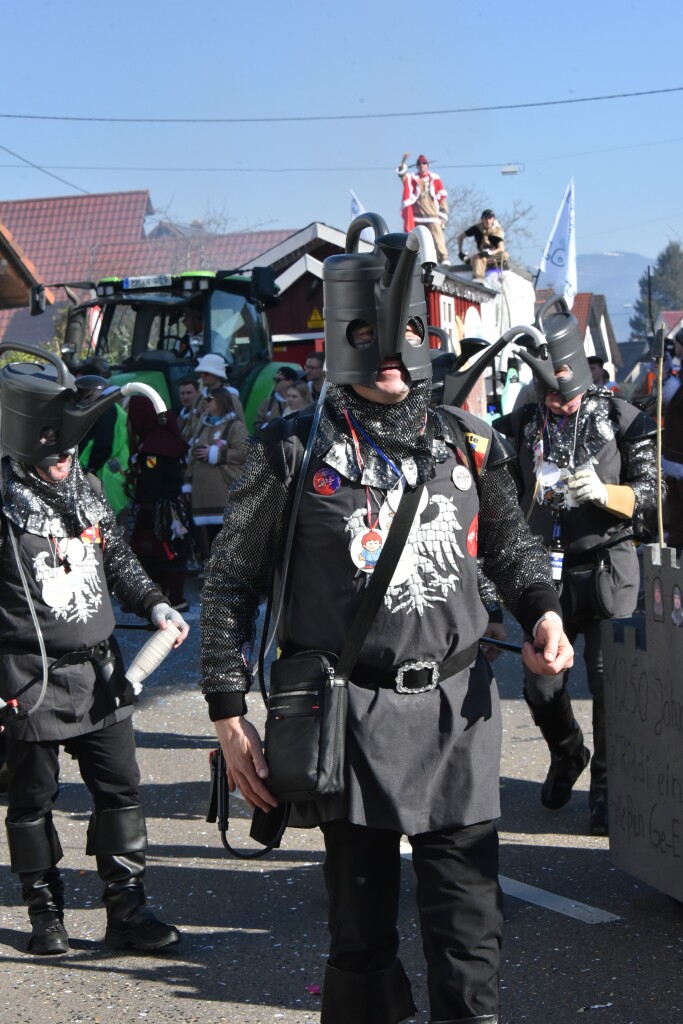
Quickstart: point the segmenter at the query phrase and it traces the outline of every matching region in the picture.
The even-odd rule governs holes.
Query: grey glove
[[[167,603],[158,603],[151,608],[150,613],[150,621],[155,627],[160,628],[162,622],[170,622],[181,632],[187,625],[181,614]]]

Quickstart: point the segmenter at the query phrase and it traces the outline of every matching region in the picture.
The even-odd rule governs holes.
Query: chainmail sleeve
[[[640,516],[646,511],[655,507],[657,502],[657,471],[656,442],[654,437],[649,436],[630,441],[623,441],[621,445],[621,453],[624,464],[622,478],[633,490],[635,496],[634,517]]]
[[[130,608],[142,618],[148,618],[150,609],[156,604],[167,600],[159,588],[149,577],[123,537],[123,530],[117,523],[112,508],[103,500],[105,511],[100,520],[100,526],[103,536],[103,557],[105,574],[109,588],[120,603]]]
[[[213,710],[236,705],[220,700],[218,695],[246,693],[251,684],[246,651],[254,642],[256,612],[260,601],[268,593],[284,541],[290,495],[285,446],[279,441],[274,451],[267,447],[261,439],[252,436],[246,441],[247,455],[244,471],[229,489],[222,530],[214,542],[202,593],[201,612],[201,688],[209,702],[211,718],[222,717]]]
[[[528,632],[541,614],[547,610],[560,611],[559,601],[552,580],[548,556],[540,538],[533,535],[525,521],[519,506],[516,485],[506,462],[487,468],[480,478],[479,549],[480,566],[485,576],[494,583],[505,605]]]

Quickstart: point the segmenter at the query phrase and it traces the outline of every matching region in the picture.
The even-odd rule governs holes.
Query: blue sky
[[[0,199],[77,194],[74,190],[8,155],[8,149],[89,192],[148,188],[155,206],[184,223],[212,214],[228,220],[228,230],[301,227],[316,219],[343,229],[349,221],[350,188],[367,209],[381,213],[392,227],[399,228],[400,185],[393,171],[403,152],[425,153],[447,186],[473,185],[495,210],[511,209],[514,200],[533,207],[533,241],[519,254],[530,267],[537,265],[569,178],[575,178],[577,253],[632,251],[652,258],[672,239],[683,239],[683,92],[528,109],[432,114],[428,112],[562,100],[681,87],[683,76],[677,56],[683,25],[680,0],[611,3],[607,0],[547,6],[529,2],[441,0],[430,5],[416,0],[326,2],[129,0],[108,4],[70,0],[3,1],[3,83],[0,114],[96,117],[249,118],[253,123],[170,125],[45,121],[0,117]],[[257,122],[258,118],[326,118],[362,114],[403,115],[363,119]],[[512,162],[524,168],[515,176],[502,175],[499,168]],[[87,170],[91,168],[195,168],[191,170]]]

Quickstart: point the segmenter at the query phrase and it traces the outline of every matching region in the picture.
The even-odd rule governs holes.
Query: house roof
[[[30,257],[42,279],[48,284],[64,281],[93,278],[101,247],[112,243],[135,242],[144,238],[144,218],[154,212],[148,190],[97,194],[0,202],[0,221],[9,228],[17,242]]]
[[[0,222],[5,223],[16,245],[31,256],[32,272],[37,279],[52,283],[89,280],[96,281],[103,277],[164,272],[178,272],[189,269],[235,269],[257,260],[260,254],[275,247],[294,234],[293,230],[241,232],[224,235],[202,235],[150,238],[145,235],[145,218],[154,212],[147,189],[138,191],[0,202]],[[8,333],[13,313],[0,310],[0,339]]]
[[[28,305],[29,299],[29,289],[40,282],[34,265],[25,255],[14,239],[12,233],[0,221],[0,309],[14,309]],[[53,300],[52,292],[47,292],[48,302]]]
[[[667,336],[669,336],[680,326],[683,319],[683,310],[661,310],[657,319],[663,321],[667,332]]]
[[[132,274],[175,273],[187,270],[218,269],[224,270],[242,268],[247,264],[269,262],[268,258],[262,259],[261,255],[292,235],[292,230],[272,231],[238,232],[226,235],[199,235],[183,237],[110,242],[101,246],[95,262],[93,280],[108,276],[124,276]]]

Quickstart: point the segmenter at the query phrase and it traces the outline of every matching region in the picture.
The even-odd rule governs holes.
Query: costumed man
[[[488,617],[477,591],[477,554],[536,645],[526,644],[524,656],[533,672],[559,673],[571,663],[572,653],[563,631],[546,554],[525,525],[519,509],[507,445],[483,422],[457,409],[430,412],[431,365],[418,251],[435,253],[426,229],[389,235],[382,217],[366,213],[350,224],[345,255],[329,257],[323,266],[328,384],[296,519],[281,639],[284,655],[311,649],[340,653],[375,561],[368,542],[386,537],[401,491],[424,485],[421,508],[350,678],[343,795],[294,804],[291,824],[321,827],[325,841],[331,947],[324,980],[321,1024],[394,1024],[415,1013],[409,982],[398,958],[397,926],[401,834],[412,842],[432,1020],[444,1024],[498,1021],[498,978],[502,914],[495,819],[499,814],[500,711],[495,684],[478,644]],[[281,560],[297,470],[313,417],[276,420],[249,440],[245,472],[229,491],[223,528],[215,543],[202,598],[202,687],[227,761],[229,786],[239,788],[250,805],[270,813],[278,802],[268,789],[268,771],[257,732],[246,716],[250,674],[242,657],[254,635],[254,616]],[[372,254],[356,252],[361,230],[372,227],[377,240]]]
[[[146,833],[132,723],[133,697],[112,632],[115,625],[110,593],[161,630],[172,623],[180,630],[176,646],[184,640],[189,628],[144,572],[125,541],[95,476],[84,477],[75,446],[101,412],[122,395],[146,388],[131,382],[122,389],[110,387],[94,404],[56,356],[20,347],[53,365],[22,362],[7,365],[0,375],[2,474],[2,514],[0,518],[0,692],[5,702],[18,701],[18,714],[3,721],[7,745],[8,782],[7,833],[12,869],[19,877],[32,928],[28,949],[37,956],[64,953],[70,948],[63,921],[64,885],[57,865],[63,855],[51,813],[58,793],[60,746],[75,759],[95,804],[88,829],[87,852],[95,857],[107,913],[106,942],[114,948],[156,951],[179,942],[178,930],[160,921],[146,905],[144,886]]]
[[[584,656],[592,701],[593,745],[589,802],[591,834],[608,834],[607,776],[601,619],[631,615],[635,610],[639,585],[639,566],[634,544],[634,523],[656,504],[655,424],[649,417],[605,388],[594,384],[576,319],[563,299],[555,296],[543,304],[536,317],[536,325],[547,339],[550,360],[541,360],[520,348],[519,356],[532,368],[539,398],[494,421],[496,428],[507,436],[517,451],[521,474],[520,501],[524,513],[530,512],[530,527],[549,548],[561,597],[565,625],[572,644],[579,633],[584,635]],[[572,788],[590,759],[566,689],[567,676],[549,680],[525,669],[525,695],[533,717],[549,748],[552,761],[540,795],[544,807],[558,810],[570,800]]]
[[[417,173],[410,172],[406,162],[411,154],[405,152],[396,171],[403,184],[403,191],[401,212],[406,232],[410,232],[415,226],[422,225],[426,226],[432,235],[436,251],[438,262],[443,265],[451,265],[444,234],[444,228],[448,220],[447,192],[439,175],[429,171],[428,159],[423,155],[417,156]]]
[[[508,256],[504,242],[504,231],[492,210],[488,208],[482,211],[480,222],[471,226],[459,234],[457,241],[459,252],[459,258],[465,262],[471,262],[473,281],[484,281],[486,270],[492,268],[505,269]],[[476,251],[471,257],[464,253],[462,247],[466,237],[475,238]]]

